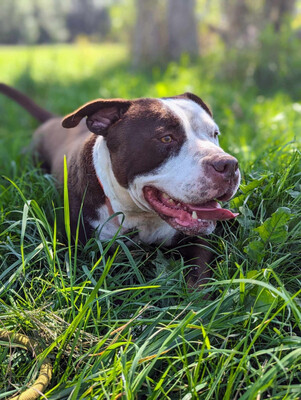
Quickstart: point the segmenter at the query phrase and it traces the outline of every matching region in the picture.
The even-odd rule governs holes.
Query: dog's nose
[[[231,156],[223,156],[217,159],[211,160],[210,165],[210,167],[214,169],[217,173],[221,175],[225,178],[230,178],[234,177],[236,172],[238,169],[238,163],[237,159]]]

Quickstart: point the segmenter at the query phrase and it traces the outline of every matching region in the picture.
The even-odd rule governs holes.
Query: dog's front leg
[[[191,266],[187,275],[186,278],[188,288],[193,289],[197,289],[202,284],[207,283],[211,275],[211,271],[208,265],[213,258],[213,253],[208,248],[208,243],[204,239],[198,238],[192,238],[186,242],[184,246],[179,249],[182,256],[186,265],[191,265]]]

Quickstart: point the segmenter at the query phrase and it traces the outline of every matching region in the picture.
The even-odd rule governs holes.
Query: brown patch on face
[[[150,172],[156,169],[169,157],[177,154],[186,138],[184,130],[179,119],[157,99],[140,99],[134,101],[122,119],[116,122],[112,128],[109,128],[106,138],[108,148],[110,153],[113,171],[116,178],[120,185],[127,187],[130,182],[138,175]],[[162,138],[168,136],[172,138],[171,143],[166,143],[162,142]]]

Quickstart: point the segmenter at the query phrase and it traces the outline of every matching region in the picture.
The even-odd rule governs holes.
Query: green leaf
[[[247,185],[241,184],[240,188],[243,193],[246,194],[254,190],[254,189],[259,187],[262,186],[263,182],[267,179],[269,175],[264,175],[259,179],[255,179],[253,180],[249,183]]]
[[[262,287],[256,285],[249,291],[246,300],[246,305],[247,305],[253,308],[255,312],[267,312],[272,304],[278,296],[267,288],[266,287],[262,288]],[[252,279],[263,280],[266,271],[268,274],[268,270],[260,270],[262,271],[254,270],[250,270],[247,274],[247,279]],[[277,302],[275,302],[276,307]]]
[[[278,243],[282,242],[286,239],[287,235],[287,223],[291,217],[291,212],[289,208],[285,207],[280,207],[273,213],[271,217],[266,220],[262,225],[254,230],[259,233],[261,239],[265,242],[271,242]]]
[[[265,289],[261,289],[261,291],[258,287],[258,292],[256,297],[256,301],[254,309],[255,312],[259,311],[263,312],[267,312],[271,305],[275,300],[277,297],[270,292],[269,290]],[[277,304],[276,302],[275,305]]]
[[[301,197],[301,191],[290,189],[286,191],[292,198],[297,199],[300,195]]]
[[[239,223],[244,229],[252,229],[256,222],[255,223],[255,218],[253,213],[252,210],[249,209],[247,205],[244,204],[244,205],[238,207],[240,215],[236,219]]]
[[[259,263],[263,258],[264,256],[264,244],[262,241],[258,240],[254,240],[249,243],[248,246],[244,247],[244,252],[248,254],[252,260],[253,260]]]
[[[247,196],[243,194],[242,194],[238,196],[237,196],[231,200],[229,204],[231,209],[235,208],[237,209],[243,205],[245,200]]]
[[[204,340],[205,345],[208,350],[212,349],[211,348],[210,342],[207,334],[204,327],[203,326],[202,324],[201,327],[201,328]],[[210,352],[209,353],[210,355]]]

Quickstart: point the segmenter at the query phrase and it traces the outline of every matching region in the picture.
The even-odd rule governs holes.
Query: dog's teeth
[[[196,212],[194,210],[192,214],[192,219],[198,219],[197,216]]]
[[[202,220],[200,219],[198,219],[198,222],[202,222]]]
[[[170,198],[168,201],[170,204],[174,204],[174,200]]]
[[[181,203],[177,203],[176,206],[181,207]]]
[[[169,199],[169,196],[165,193],[163,193],[162,196],[164,199]]]

